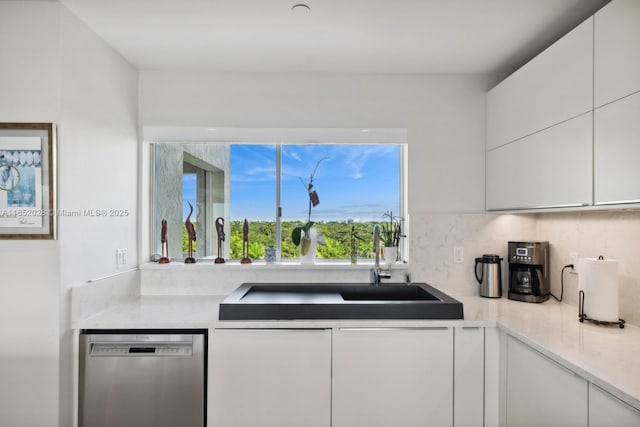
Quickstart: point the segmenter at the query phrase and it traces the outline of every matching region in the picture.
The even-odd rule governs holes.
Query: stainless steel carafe
[[[502,259],[497,255],[489,254],[485,254],[481,257],[475,259],[475,276],[480,286],[479,295],[483,297],[496,298],[502,297],[501,268],[501,263]],[[479,265],[482,267],[479,276],[478,269]]]

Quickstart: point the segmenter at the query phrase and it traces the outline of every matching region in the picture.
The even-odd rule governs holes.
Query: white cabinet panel
[[[640,410],[634,408],[607,392],[592,384],[589,384],[589,427],[635,427],[640,426]]]
[[[594,114],[594,191],[596,204],[608,204],[640,201],[640,136],[640,92],[633,95],[604,106],[596,110]]]
[[[576,426],[583,427],[587,425],[587,381],[549,359],[518,340],[509,336],[508,342],[507,361],[507,426],[527,427],[552,426],[561,426],[565,427]]]
[[[454,328],[454,347],[455,351],[454,360],[454,427],[482,427],[484,423],[484,342],[485,332],[484,328]]]
[[[592,113],[588,113],[502,147],[489,151],[486,160],[486,206],[488,210],[551,207],[573,205],[578,206],[592,204]]]
[[[594,100],[595,108],[640,90],[640,0],[614,0],[595,14],[594,47]]]
[[[331,330],[307,330],[279,329],[275,330],[214,330],[211,335],[208,388],[209,392],[208,425],[215,427],[295,427],[306,426],[330,427],[331,408]]]
[[[453,330],[449,328],[431,328],[427,329],[342,329],[334,331],[333,350],[333,427],[387,427],[391,426],[414,427],[432,426],[436,427],[453,426]]]
[[[589,111],[593,108],[593,18],[589,18],[569,33],[518,70],[490,91],[487,95],[487,149],[492,149]]]

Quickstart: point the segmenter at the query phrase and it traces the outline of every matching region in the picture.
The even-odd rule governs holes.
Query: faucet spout
[[[380,233],[378,224],[374,224],[373,231],[373,242],[374,260],[375,258],[374,266],[372,270],[372,286],[379,286],[382,278],[388,279],[391,278],[391,270],[389,266],[387,269],[382,269],[380,266]]]

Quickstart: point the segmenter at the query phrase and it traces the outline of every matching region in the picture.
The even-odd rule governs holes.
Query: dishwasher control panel
[[[151,355],[156,356],[192,356],[192,345],[144,345],[146,344],[138,345],[121,345],[110,343],[94,343],[91,345],[90,356],[147,356]]]

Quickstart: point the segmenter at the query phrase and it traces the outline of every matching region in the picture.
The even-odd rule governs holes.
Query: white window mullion
[[[282,144],[276,144],[276,213],[276,242],[277,262],[281,261],[282,255],[281,241],[282,241],[281,234],[282,236],[281,223],[282,212],[281,203],[281,171],[282,149]]]

